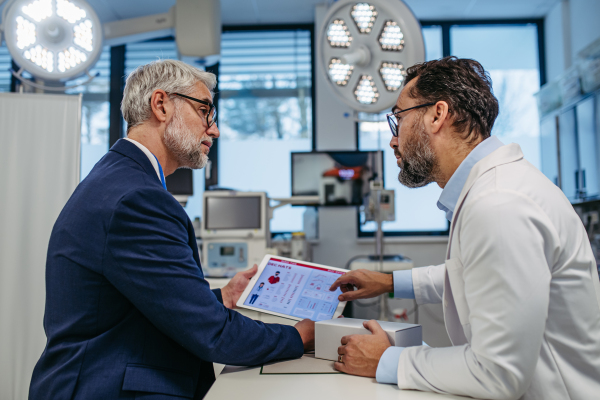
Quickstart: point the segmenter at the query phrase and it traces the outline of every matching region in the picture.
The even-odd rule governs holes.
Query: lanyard
[[[159,170],[161,183],[164,189],[167,190],[164,174],[160,163],[155,155],[153,155],[155,158],[157,162]]]

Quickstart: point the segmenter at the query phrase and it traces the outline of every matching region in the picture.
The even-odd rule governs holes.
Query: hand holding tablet
[[[256,273],[237,302],[236,306],[295,320],[310,319],[314,321],[319,321],[338,317],[343,312],[346,302],[339,302],[338,297],[342,292],[339,288],[334,291],[329,290],[332,284],[348,270],[270,255],[266,255],[262,261]]]

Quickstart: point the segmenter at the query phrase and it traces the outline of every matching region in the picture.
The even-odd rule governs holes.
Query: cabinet
[[[552,181],[560,187],[571,202],[600,198],[600,91],[583,96],[549,115],[544,116],[540,122],[541,169],[543,173]]]

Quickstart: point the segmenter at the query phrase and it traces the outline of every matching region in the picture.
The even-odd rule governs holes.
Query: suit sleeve
[[[557,250],[558,236],[546,214],[532,201],[517,193],[493,191],[473,201],[471,205],[463,208],[462,227],[458,237],[462,264],[462,280],[465,290],[458,291],[453,287],[453,299],[463,296],[469,312],[460,311],[463,328],[471,331],[471,343],[447,348],[410,347],[401,353],[398,374],[398,386],[403,389],[417,389],[489,399],[518,399],[525,393],[532,379],[540,353],[549,304],[550,266]],[[446,262],[448,268],[453,259]]]
[[[412,268],[412,276],[413,288],[416,300],[418,305],[436,303],[441,303],[442,299],[444,283],[445,264],[440,265],[416,268]]]
[[[254,365],[276,359],[301,357],[303,353],[303,344],[299,334],[294,327],[255,321],[223,306],[219,299],[220,292],[211,291],[193,257],[193,252],[188,243],[187,220],[186,214],[165,190],[145,189],[125,195],[116,208],[109,224],[105,253],[104,275],[133,305],[161,331],[198,357],[207,361],[236,365]]]

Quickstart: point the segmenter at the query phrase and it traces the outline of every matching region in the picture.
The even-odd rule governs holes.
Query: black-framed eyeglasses
[[[217,110],[213,103],[204,100],[196,99],[196,98],[185,95],[178,93],[172,93],[175,95],[203,104],[209,106],[209,110],[206,113],[206,119],[208,128],[210,128],[216,121]],[[201,111],[204,113],[205,109]]]
[[[398,126],[396,120],[398,114],[415,109],[429,106],[437,104],[435,103],[425,103],[427,104],[423,104],[412,107],[407,109],[401,110],[399,110],[393,113],[387,114],[386,115],[388,122],[390,128],[394,137],[398,137]]]

